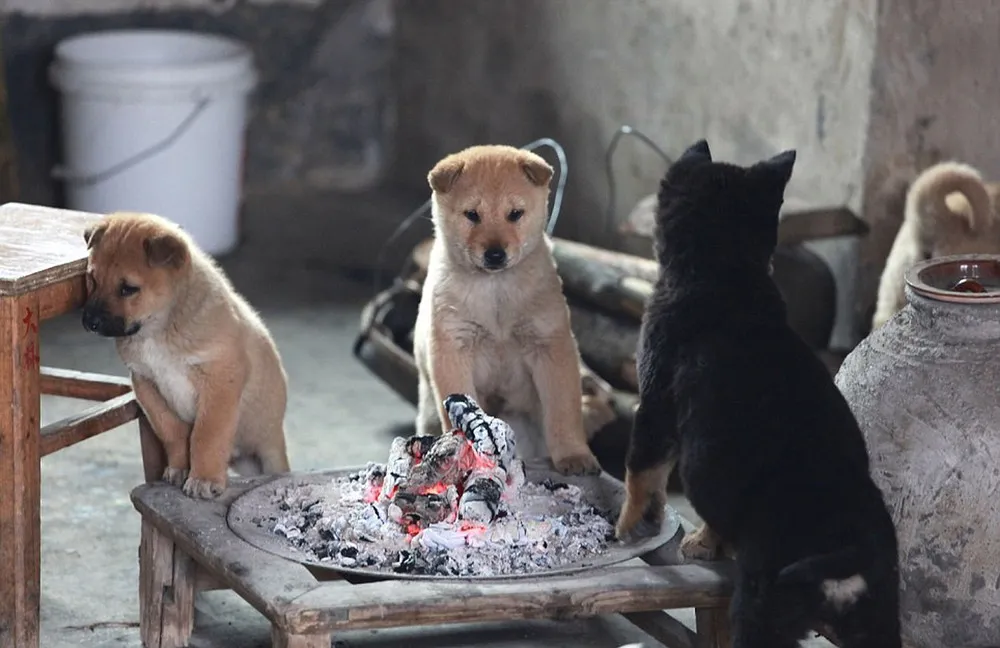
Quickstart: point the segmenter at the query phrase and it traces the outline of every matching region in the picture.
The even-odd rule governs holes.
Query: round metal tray
[[[271,500],[277,489],[293,486],[327,483],[331,479],[357,473],[360,468],[345,469],[283,476],[249,490],[234,501],[228,510],[227,523],[234,533],[252,545],[266,552],[318,569],[371,579],[388,580],[469,581],[496,581],[564,575],[613,565],[632,559],[659,548],[672,539],[680,528],[680,518],[672,508],[667,506],[665,520],[659,534],[631,543],[612,542],[605,552],[589,559],[548,571],[519,574],[469,577],[399,574],[368,568],[348,568],[326,562],[310,560],[281,537],[260,526],[255,521],[278,513]],[[592,476],[569,476],[556,472],[549,464],[529,463],[525,465],[527,481],[538,483],[546,479],[575,485],[583,489],[589,502],[612,519],[616,517],[625,499],[624,485],[606,473]]]

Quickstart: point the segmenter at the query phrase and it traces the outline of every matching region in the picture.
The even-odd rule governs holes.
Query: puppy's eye
[[[133,295],[139,292],[140,288],[136,286],[131,285],[123,281],[119,289],[119,293],[121,297],[128,297]]]
[[[476,210],[469,210],[465,212],[466,219],[473,223],[480,223],[480,216]]]
[[[510,211],[506,219],[510,222],[516,222],[522,218],[524,211],[520,209],[515,209]]]

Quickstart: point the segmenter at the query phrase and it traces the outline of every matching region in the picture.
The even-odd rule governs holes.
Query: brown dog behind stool
[[[114,213],[87,230],[84,236],[90,251],[87,272],[88,298],[81,318],[86,329],[115,339],[118,352],[130,371],[135,395],[166,451],[168,465],[162,477],[192,497],[212,500],[224,491],[230,465],[241,475],[288,472],[283,422],[286,406],[286,376],[274,343],[259,316],[233,288],[221,269],[175,224],[150,214]]]

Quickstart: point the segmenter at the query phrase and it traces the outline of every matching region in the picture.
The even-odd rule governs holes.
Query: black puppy
[[[707,525],[687,539],[683,548],[688,557],[713,558],[723,546],[735,549],[737,574],[731,612],[735,648],[792,648],[812,627],[827,626],[847,648],[900,648],[897,539],[881,493],[870,477],[866,445],[853,414],[821,362],[787,324],[784,303],[768,272],[776,243],[778,214],[796,157],[793,150],[746,168],[713,161],[706,141],[695,143],[668,171],[660,189],[655,245],[661,273],[643,321],[638,360],[640,397],[627,462],[627,499],[618,521],[618,537],[628,538],[662,522],[666,482],[676,464],[690,502]]]

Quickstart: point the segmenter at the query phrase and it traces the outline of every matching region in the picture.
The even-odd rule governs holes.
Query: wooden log
[[[568,244],[560,241],[553,249],[558,271],[566,294],[588,302],[609,312],[629,315],[636,320],[640,320],[644,311],[646,301],[653,292],[653,284],[649,281],[633,276],[621,268],[617,268],[603,261],[594,258],[596,249],[580,244]]]
[[[814,206],[801,201],[789,200],[782,206],[778,228],[778,245],[796,245],[804,242],[842,236],[864,236],[870,228],[852,210],[845,206]],[[639,201],[619,228],[619,233],[652,239],[654,234],[654,225],[658,204],[655,194],[650,194]]]
[[[655,260],[649,259],[605,249],[563,239],[555,238],[553,241],[554,255],[557,259],[571,257],[583,260],[591,264],[604,266],[620,272],[627,276],[641,279],[649,283],[655,283],[659,275],[659,266]]]
[[[638,387],[636,371],[635,356],[639,333],[639,325],[622,317],[617,317],[592,310],[570,301],[571,323],[584,362],[614,387],[636,391]]]

